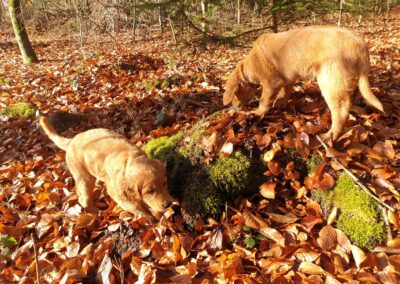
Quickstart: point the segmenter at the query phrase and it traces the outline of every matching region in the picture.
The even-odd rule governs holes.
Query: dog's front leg
[[[76,185],[76,189],[78,197],[79,204],[88,212],[92,213],[96,213],[100,210],[97,207],[94,202],[93,190],[95,183],[96,179],[94,177],[90,176],[74,175]]]
[[[261,117],[263,117],[268,111],[271,107],[274,100],[277,94],[276,93],[274,97],[275,89],[268,83],[264,83],[264,82],[260,85],[262,85],[262,94],[259,101],[259,105],[258,109],[254,111],[255,114]]]

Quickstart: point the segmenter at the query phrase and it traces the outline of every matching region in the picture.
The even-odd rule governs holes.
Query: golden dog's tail
[[[369,83],[368,76],[364,74],[361,74],[359,78],[359,89],[362,96],[366,101],[369,104],[382,112],[384,112],[384,110],[382,104],[378,98],[373,94]]]
[[[50,124],[47,118],[43,116],[40,116],[39,119],[40,124],[44,131],[53,142],[61,149],[65,151],[66,151],[67,148],[69,144],[72,139],[69,139],[59,135],[55,130]]]
[[[371,89],[368,77],[370,64],[369,57],[369,51],[367,46],[365,43],[363,52],[365,52],[365,57],[364,55],[365,60],[362,61],[359,67],[360,73],[358,83],[359,89],[362,96],[366,101],[369,104],[382,112],[384,112],[384,110],[382,104],[378,98],[373,94]]]

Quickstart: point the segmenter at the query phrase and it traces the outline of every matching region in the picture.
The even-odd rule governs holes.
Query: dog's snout
[[[166,209],[171,206],[172,202],[170,201],[166,202],[164,202],[163,207],[165,209]]]

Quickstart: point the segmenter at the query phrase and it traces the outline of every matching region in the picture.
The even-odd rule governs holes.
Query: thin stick
[[[388,209],[393,212],[396,210],[382,201],[377,197],[373,194],[371,192],[365,185],[361,183],[357,177],[349,170],[344,166],[334,157],[331,157],[347,175],[352,178],[355,183],[362,189],[364,190],[366,194],[367,194],[376,201],[380,204]],[[325,149],[328,153],[329,149],[328,146],[326,144],[319,136],[320,135],[316,135],[317,138],[321,144]]]
[[[400,254],[400,249],[398,248],[381,247],[378,247],[374,248],[372,252],[376,252],[375,253],[379,252],[383,252],[389,254]]]
[[[35,263],[36,276],[36,280],[37,284],[40,284],[40,277],[38,261],[38,257],[36,245],[34,238],[33,233],[31,233],[31,236],[33,244],[34,251]]]
[[[383,221],[385,225],[387,233],[387,237],[388,241],[389,241],[393,240],[392,231],[391,233],[390,223],[387,214],[387,209],[383,207],[379,204],[378,205],[378,206],[382,212],[383,217]]]

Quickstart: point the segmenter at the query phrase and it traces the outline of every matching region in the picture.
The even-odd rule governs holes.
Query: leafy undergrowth
[[[374,93],[383,101],[386,112],[381,114],[367,107],[357,95],[344,133],[328,156],[333,155],[373,190],[377,197],[397,210],[386,214],[393,239],[369,252],[354,245],[336,225],[335,212],[324,212],[310,194],[311,188],[331,188],[341,171],[334,163],[321,165],[312,179],[315,184],[305,184],[305,173],[300,161],[317,152],[325,154],[314,134],[325,131],[329,126],[329,114],[315,84],[298,83],[286,111],[272,111],[261,121],[246,114],[225,111],[215,115],[214,122],[207,126],[200,147],[205,159],[211,161],[222,153],[228,156],[251,140],[263,154],[267,182],[260,186],[260,194],[243,197],[226,206],[220,219],[197,219],[190,230],[178,210],[168,209],[158,224],[149,225],[120,210],[110,198],[104,195],[104,186],[97,185],[97,205],[102,208],[100,215],[86,214],[78,204],[73,180],[65,164],[64,152],[56,148],[40,130],[35,117],[0,116],[0,235],[0,283],[34,283],[38,273],[41,283],[98,282],[107,278],[112,283],[132,283],[136,281],[143,283],[209,283],[220,281],[255,283],[289,283],[293,282],[334,283],[351,281],[397,283],[400,279],[400,217],[399,213],[400,149],[400,31],[367,26],[361,29],[370,45],[372,66],[371,79]],[[63,134],[70,137],[81,131],[96,127],[105,127],[123,134],[133,142],[142,145],[154,138],[173,135],[180,130],[188,129],[196,122],[222,108],[222,85],[225,77],[247,50],[213,46],[212,51],[199,52],[194,49],[180,48],[176,51],[167,35],[155,37],[149,41],[131,43],[126,36],[117,37],[119,45],[109,42],[88,46],[81,51],[75,42],[64,39],[35,37],[33,42],[41,62],[31,66],[21,66],[17,46],[11,33],[0,32],[0,110],[19,102],[26,102],[41,114],[63,111],[80,113],[81,122],[71,124]]]

